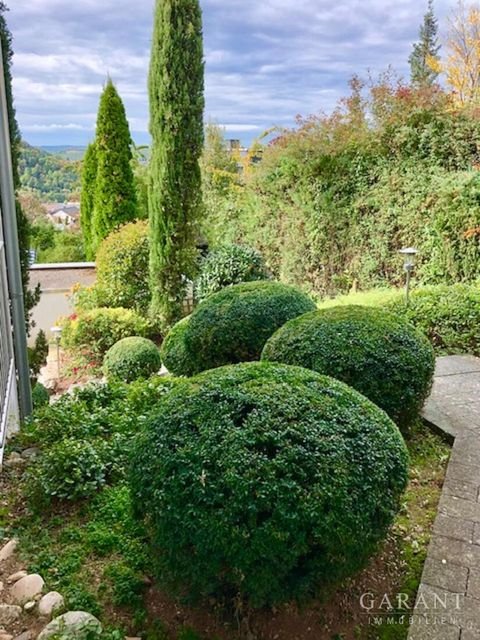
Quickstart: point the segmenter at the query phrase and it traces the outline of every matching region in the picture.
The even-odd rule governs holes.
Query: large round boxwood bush
[[[359,391],[388,413],[401,429],[405,431],[417,416],[429,392],[433,377],[435,362],[434,352],[426,337],[405,321],[381,309],[358,306],[341,306],[307,314],[285,324],[266,344],[262,356],[263,360],[302,366],[343,381]]]
[[[161,360],[160,353],[156,345],[150,340],[140,337],[128,337],[119,341],[109,349],[105,356],[103,364],[103,369],[105,376],[109,379],[117,379],[128,382],[141,378],[148,378],[153,374],[158,372],[161,366]]]
[[[200,301],[227,286],[244,282],[268,280],[270,276],[263,257],[256,249],[245,245],[230,244],[219,247],[211,251],[202,261],[199,274],[195,282],[194,289],[196,299]]]
[[[211,296],[198,306],[192,314],[184,336],[186,349],[191,358],[193,371],[197,373],[204,370],[228,364],[259,360],[263,347],[270,336],[287,321],[314,309],[315,305],[309,297],[297,288],[276,282],[262,281],[241,284],[230,286]]]
[[[385,535],[399,506],[399,500],[408,479],[408,454],[399,430],[383,411],[347,385],[303,368],[257,362],[217,368],[180,383],[162,399],[156,416],[136,440],[130,481],[137,514],[147,521],[161,581],[197,597],[212,595],[229,598],[238,596],[255,607],[309,595],[360,570]]]
[[[189,315],[174,325],[167,335],[161,347],[161,358],[164,365],[171,374],[178,376],[189,376],[194,374],[193,356],[188,351],[185,342],[185,337],[190,319]]]

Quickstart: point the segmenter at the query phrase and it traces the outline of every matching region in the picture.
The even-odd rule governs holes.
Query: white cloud
[[[339,97],[345,94],[348,79],[353,73],[378,72],[392,65],[406,75],[408,71],[407,60],[426,7],[426,0],[326,0],[201,0],[204,16],[206,72],[206,119],[238,124],[227,126],[246,136],[275,124],[291,124],[297,113],[307,114],[332,109]],[[14,38],[14,88],[19,122],[25,133],[35,135],[35,139],[64,140],[76,133],[85,140],[93,131],[99,96],[107,74],[111,75],[124,99],[132,130],[146,133],[148,124],[148,102],[147,81],[154,0],[98,0],[8,0],[12,9],[7,16]],[[455,5],[456,0],[436,0],[436,11],[441,18]]]

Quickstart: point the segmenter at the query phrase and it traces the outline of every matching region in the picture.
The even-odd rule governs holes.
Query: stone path
[[[424,410],[424,417],[434,429],[445,435],[453,445],[452,452],[422,578],[408,640],[469,640],[480,639],[480,358],[468,356],[450,356],[438,359],[434,385],[431,396]]]

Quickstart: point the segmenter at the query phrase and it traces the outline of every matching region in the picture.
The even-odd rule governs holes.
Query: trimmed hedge
[[[412,291],[409,306],[406,305],[401,297],[388,303],[385,307],[394,313],[405,318],[428,336],[437,353],[442,355],[464,353],[480,356],[480,283],[467,284],[443,285],[426,287]]]
[[[299,367],[257,362],[219,368],[180,383],[159,403],[158,412],[136,442],[131,471],[131,488],[138,517],[147,519],[161,582],[197,598],[212,595],[226,599],[238,597],[255,608],[313,594],[322,588],[335,584],[360,569],[383,539],[397,511],[408,477],[408,454],[400,432],[387,415],[353,389],[340,382]]]
[[[139,336],[143,337],[148,333],[149,327],[147,320],[132,310],[121,308],[98,308],[82,312],[63,320],[62,345],[68,349],[84,348],[89,350],[95,357],[102,358],[107,351],[117,342],[123,338],[133,336]]]
[[[209,253],[207,257],[202,260],[200,273],[195,283],[194,290],[196,299],[201,301],[225,287],[231,285],[246,282],[267,280],[271,277],[265,263],[263,256],[254,248],[244,245],[229,244],[215,249]]]
[[[190,316],[187,316],[173,326],[167,335],[161,347],[161,358],[165,366],[170,373],[177,376],[189,376],[194,374],[193,357],[188,351],[185,342],[185,337],[190,319]]]
[[[153,374],[158,372],[161,366],[161,360],[160,353],[156,345],[150,340],[140,337],[128,337],[119,341],[109,349],[105,356],[103,364],[103,371],[105,376],[109,379],[113,378],[128,382],[141,378],[148,378]]]
[[[430,390],[434,374],[435,358],[433,350],[427,339],[410,324],[381,309],[358,306],[341,306],[310,313],[289,322],[276,333],[266,344],[262,354],[263,360],[302,366],[343,381],[353,387],[387,412],[403,431],[407,431],[413,420],[417,417]]]
[[[263,347],[272,334],[289,320],[314,309],[315,305],[311,298],[296,288],[276,282],[264,281],[235,285],[226,288],[208,298],[198,306],[191,316],[184,334],[186,351],[191,357],[191,368],[194,373],[228,364],[259,360]]]

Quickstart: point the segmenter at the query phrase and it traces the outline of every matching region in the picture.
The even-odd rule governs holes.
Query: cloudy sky
[[[225,126],[229,137],[239,137],[246,143],[271,125],[290,125],[296,114],[308,114],[331,110],[338,98],[345,94],[349,77],[354,73],[378,72],[391,65],[401,73],[408,74],[407,59],[425,11],[426,0],[201,0],[204,13],[207,118]],[[138,142],[148,141],[148,110],[146,87],[154,0],[6,0],[11,9],[7,17],[14,38],[14,87],[18,117],[24,138],[32,144],[84,144],[92,137],[100,92],[107,73],[113,78],[125,102],[134,138]],[[456,0],[436,0],[436,12],[442,24]]]

